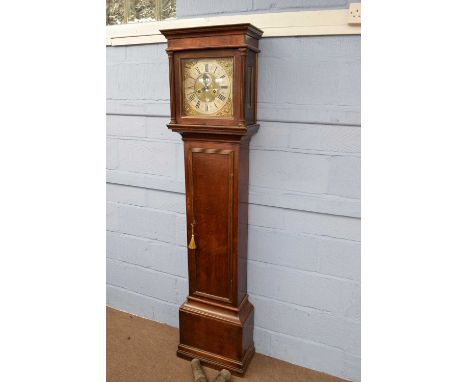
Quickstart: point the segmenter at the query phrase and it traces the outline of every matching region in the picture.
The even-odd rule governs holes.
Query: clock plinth
[[[177,352],[177,356],[188,359],[199,358],[202,363],[216,369],[227,369],[236,375],[243,376],[254,353],[253,330],[254,318],[253,307],[246,297],[238,309],[232,310],[214,306],[190,299],[182,305],[179,312],[180,318],[180,342]]]
[[[203,364],[219,369],[225,368],[237,375],[243,375],[255,351],[253,342],[254,308],[248,299],[247,290],[248,191],[249,167],[249,140],[258,128],[256,121],[257,67],[258,40],[263,32],[249,24],[231,25],[160,31],[167,37],[170,68],[171,100],[171,120],[168,127],[182,135],[184,144],[189,282],[189,295],[179,311],[180,339],[177,355],[186,359],[199,358]]]

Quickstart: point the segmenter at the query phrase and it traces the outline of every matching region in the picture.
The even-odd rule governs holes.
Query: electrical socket
[[[352,24],[359,25],[361,24],[361,4],[359,3],[350,3],[348,15],[348,24]]]

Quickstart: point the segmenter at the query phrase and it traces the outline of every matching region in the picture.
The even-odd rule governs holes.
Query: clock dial
[[[233,113],[232,106],[233,63],[233,58],[223,58],[215,59],[208,58],[204,59],[186,59],[182,60],[183,74],[183,114],[186,116],[197,116],[232,117]]]

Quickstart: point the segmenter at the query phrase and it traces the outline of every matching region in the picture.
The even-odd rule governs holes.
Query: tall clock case
[[[200,358],[202,363],[218,368],[226,368],[237,374],[243,375],[254,353],[253,332],[254,308],[248,300],[247,287],[249,140],[259,127],[256,123],[257,71],[258,41],[262,34],[260,30],[249,24],[229,25],[161,31],[168,40],[169,69],[171,97],[171,120],[168,127],[182,135],[184,146],[189,282],[189,295],[179,311],[180,342],[177,353],[182,358]],[[197,97],[209,101],[220,93],[226,98],[229,87],[230,110],[225,109],[229,102],[223,103],[217,101],[200,112],[196,110],[197,101],[192,99],[193,91],[201,90]],[[216,65],[224,65],[223,73],[230,77],[230,83],[220,82],[220,86],[210,86],[217,78]],[[199,67],[190,73],[190,65],[199,62]],[[203,84],[203,72],[207,74]],[[197,85],[193,85],[194,81],[202,81]],[[193,77],[187,84],[187,77]]]

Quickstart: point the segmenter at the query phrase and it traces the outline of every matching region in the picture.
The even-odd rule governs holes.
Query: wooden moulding
[[[264,32],[250,24],[233,24],[231,25],[225,25],[187,28],[181,29],[164,29],[159,31],[168,39],[168,44],[167,51],[191,50],[195,49],[238,48],[248,48],[258,53],[258,40]]]
[[[192,125],[171,123],[167,126],[173,131],[181,133],[183,137],[202,138],[206,139],[210,136],[215,139],[220,139],[220,136],[224,136],[226,140],[239,140],[235,137],[247,135],[247,136],[251,136],[258,131],[259,125],[257,124],[242,126],[224,126],[202,125]]]

